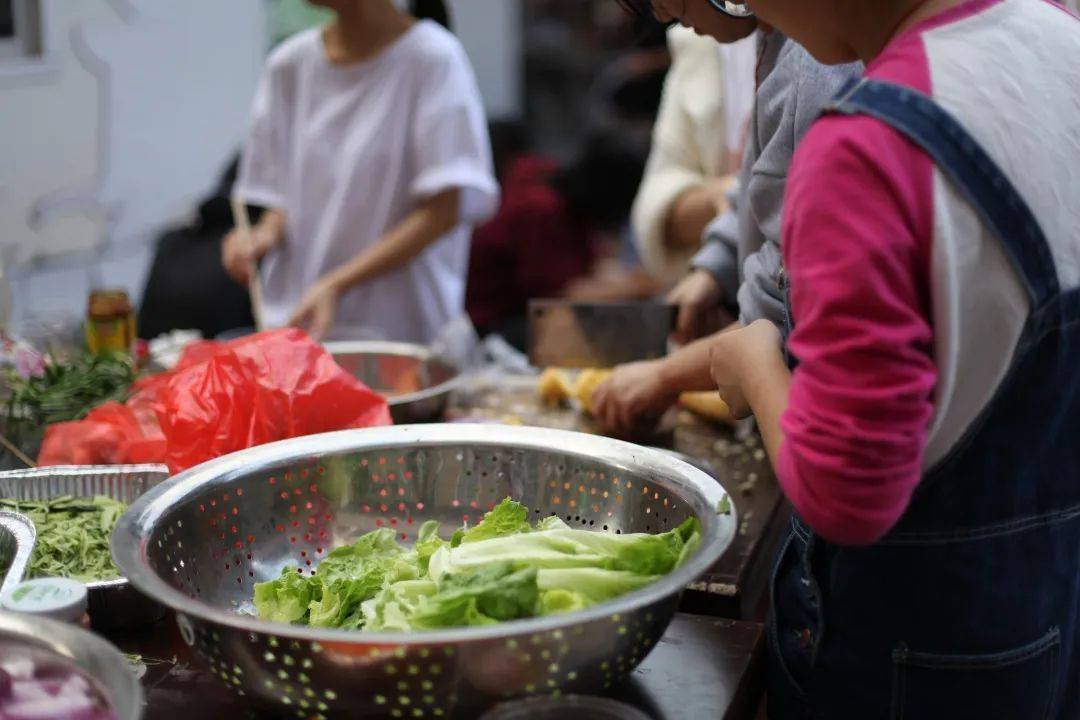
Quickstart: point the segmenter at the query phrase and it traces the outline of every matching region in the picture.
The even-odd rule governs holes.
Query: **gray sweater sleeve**
[[[740,320],[745,324],[766,318],[784,330],[785,297],[779,286],[782,265],[781,236],[781,214],[786,180],[795,148],[828,101],[836,94],[847,79],[862,72],[862,65],[825,66],[818,63],[800,46],[779,36],[769,40],[784,42],[768,77],[760,84],[754,120],[759,141],[756,158],[749,158],[751,165],[743,170],[748,190],[747,212],[740,214],[740,243],[742,282],[738,294]]]
[[[756,252],[747,257],[743,265],[744,279],[738,291],[738,304],[741,324],[746,325],[758,319],[766,319],[774,323],[781,331],[785,331],[785,295],[780,289],[779,277],[783,259],[777,243],[767,243]]]
[[[692,258],[691,268],[705,270],[715,277],[722,290],[725,303],[734,305],[740,281],[738,243],[739,224],[737,215],[741,197],[741,183],[736,182],[726,192],[729,208],[710,223],[704,231],[702,249]]]

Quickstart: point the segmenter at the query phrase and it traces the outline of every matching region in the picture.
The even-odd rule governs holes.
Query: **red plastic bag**
[[[334,430],[392,424],[387,401],[340,368],[322,347],[296,329],[266,332],[224,344],[200,343],[189,348],[173,371],[140,381],[131,399],[124,405],[103,406],[78,423],[66,423],[48,429],[39,459],[39,464],[166,462],[174,473],[224,454],[273,441]]]
[[[166,451],[166,441],[153,415],[148,422],[127,405],[111,402],[96,408],[84,420],[56,424],[47,428],[38,460],[40,466],[65,465],[135,464],[163,461]]]
[[[385,400],[340,368],[323,348],[298,330],[279,330],[241,339],[223,346],[202,362],[190,363],[187,353],[165,388],[158,394],[155,410],[168,444],[167,463],[175,471],[233,451],[282,439],[341,429],[391,424],[389,408]]]

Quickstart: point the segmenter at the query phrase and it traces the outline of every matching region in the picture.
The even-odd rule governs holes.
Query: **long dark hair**
[[[452,31],[452,19],[448,8],[444,0],[410,0],[409,5],[409,12],[415,17],[419,19],[430,19],[440,24],[448,30]]]

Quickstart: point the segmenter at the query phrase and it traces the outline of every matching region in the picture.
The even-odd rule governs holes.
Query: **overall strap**
[[[848,115],[864,114],[873,117],[898,131],[925,151],[973,207],[984,222],[998,235],[1015,270],[1022,278],[1033,312],[1060,294],[1057,271],[1045,236],[1031,209],[999,167],[954,117],[925,94],[900,85],[863,78],[850,81],[832,101],[825,106],[824,112]]]

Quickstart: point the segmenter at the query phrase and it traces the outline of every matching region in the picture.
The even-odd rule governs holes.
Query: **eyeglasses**
[[[708,0],[711,6],[718,11],[733,18],[747,18],[754,17],[754,13],[745,1],[741,2],[733,0]]]
[[[753,13],[745,1],[731,0],[707,0],[714,9],[730,17],[740,19],[755,17]],[[655,19],[651,0],[618,0],[619,4],[631,13],[647,19]]]

